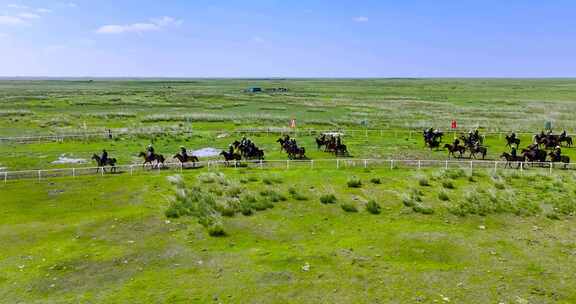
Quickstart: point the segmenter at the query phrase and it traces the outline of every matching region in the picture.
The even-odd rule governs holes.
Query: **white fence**
[[[572,163],[568,164],[552,163],[548,162],[540,163],[508,163],[504,161],[487,161],[473,160],[469,161],[447,160],[413,160],[369,159],[319,159],[317,160],[283,160],[243,161],[236,163],[219,160],[201,161],[194,164],[167,163],[160,167],[156,167],[137,165],[125,165],[117,166],[114,173],[108,166],[105,171],[100,167],[81,167],[53,169],[0,172],[0,176],[6,184],[11,180],[34,179],[39,180],[63,177],[76,177],[90,175],[106,176],[111,175],[131,175],[143,173],[157,173],[169,170],[180,172],[184,170],[202,169],[245,168],[289,170],[299,168],[305,168],[313,170],[326,169],[371,168],[406,169],[413,169],[417,170],[430,168],[447,169],[484,170],[496,171],[503,170],[516,170],[522,173],[527,172],[536,172],[550,174],[562,170],[576,170],[576,164]]]
[[[250,129],[228,130],[198,130],[184,129],[178,130],[170,129],[166,130],[150,129],[120,129],[112,130],[112,136],[148,136],[160,134],[217,134],[230,133],[242,135],[264,135],[279,135],[289,133],[298,136],[315,135],[327,132],[339,132],[351,136],[385,136],[404,134],[410,138],[414,136],[421,137],[423,130],[417,129],[318,129],[300,129],[278,128],[264,128]],[[5,142],[16,142],[21,143],[42,142],[72,140],[82,140],[98,138],[103,139],[109,138],[109,133],[105,130],[98,132],[87,132],[71,134],[64,134],[29,136],[7,137],[0,137],[0,143]],[[482,135],[496,135],[501,137],[508,134],[513,131],[482,131]],[[445,130],[445,135],[465,132],[469,130],[464,128],[460,128],[456,130]],[[520,135],[532,136],[539,132],[519,132],[515,134]]]

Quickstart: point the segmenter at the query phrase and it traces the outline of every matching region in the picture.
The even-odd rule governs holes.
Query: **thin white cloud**
[[[357,16],[359,17],[355,17],[354,16],[353,21],[361,23],[366,22],[370,21],[369,20],[369,18],[365,16]]]
[[[181,25],[183,21],[170,17],[162,17],[160,18],[152,19],[148,22],[128,24],[122,25],[105,25],[98,28],[95,32],[99,34],[116,34],[133,33],[137,33],[141,34],[145,32],[158,31],[168,27],[172,27]]]
[[[24,19],[20,17],[16,16],[0,15],[0,25],[14,26],[21,25],[25,25],[26,23]]]
[[[40,18],[40,16],[36,14],[32,13],[22,13],[17,15],[17,17],[24,19],[36,19]]]
[[[36,13],[47,14],[52,12],[52,10],[44,8],[39,8],[34,11],[38,12]]]
[[[18,4],[8,4],[7,7],[15,9],[27,9],[30,7],[22,5]]]
[[[259,36],[253,36],[251,40],[256,43],[264,43],[265,41],[266,40]]]

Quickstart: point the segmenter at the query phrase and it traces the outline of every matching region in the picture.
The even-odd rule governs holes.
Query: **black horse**
[[[509,153],[505,152],[501,155],[501,158],[505,159],[506,161],[505,169],[506,167],[510,167],[511,169],[512,163],[517,163],[517,168],[519,168],[521,164],[525,162],[526,158],[524,155],[518,156],[514,156]]]
[[[117,160],[114,158],[107,158],[104,162],[101,157],[96,154],[93,154],[92,159],[96,161],[98,165],[97,171],[96,172],[98,173],[101,167],[103,171],[106,172],[105,166],[110,166],[111,168],[111,172],[116,172],[116,166]]]
[[[197,157],[193,155],[189,155],[187,154],[183,156],[182,154],[178,153],[173,156],[174,159],[178,159],[182,165],[188,162],[192,162],[193,166],[195,166],[195,163],[199,161],[198,157]]]
[[[241,159],[242,158],[240,154],[228,152],[223,150],[220,154],[220,155],[224,157],[226,165],[228,166],[230,161],[234,161],[234,163],[236,166]]]

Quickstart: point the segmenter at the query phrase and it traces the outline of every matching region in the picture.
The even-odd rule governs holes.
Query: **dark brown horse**
[[[154,168],[159,168],[160,164],[164,165],[165,159],[163,155],[154,153],[150,154],[148,154],[144,152],[140,152],[138,156],[144,158],[143,167],[148,163]]]
[[[519,168],[522,162],[523,163],[524,163],[526,159],[524,155],[518,156],[513,156],[509,153],[505,152],[501,155],[501,158],[505,159],[506,161],[505,169],[506,167],[510,167],[511,168],[512,163],[517,163],[517,168]]]
[[[224,157],[227,167],[228,166],[230,161],[234,161],[235,167],[241,159],[241,155],[240,154],[228,152],[223,150],[220,154],[221,155]]]
[[[481,155],[483,160],[484,160],[487,153],[487,148],[483,146],[478,145],[474,145],[474,146],[469,147],[470,155],[471,158],[477,159],[476,156],[476,154],[480,154]]]
[[[116,166],[117,160],[114,158],[109,158],[104,161],[101,158],[101,157],[94,153],[91,159],[96,161],[98,165],[98,167],[96,172],[98,173],[101,167],[103,171],[106,172],[105,166],[109,166],[111,167],[111,172],[116,172]]]
[[[445,144],[444,147],[445,148],[449,151],[448,155],[449,159],[451,156],[456,157],[455,155],[455,151],[456,152],[460,153],[458,158],[462,158],[465,151],[465,147],[464,146],[449,144]]]
[[[548,155],[550,156],[552,162],[560,162],[564,164],[564,167],[565,169],[570,162],[570,160],[569,156],[564,155],[560,155],[559,157],[554,154],[554,152],[550,152]]]
[[[178,159],[182,165],[188,162],[192,162],[195,167],[195,163],[199,161],[198,157],[197,157],[193,155],[188,155],[187,153],[184,157],[182,154],[178,153],[173,156],[174,159]]]

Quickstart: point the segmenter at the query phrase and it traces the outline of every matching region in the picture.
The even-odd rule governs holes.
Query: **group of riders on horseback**
[[[324,133],[315,139],[317,147],[319,151],[323,146],[325,152],[332,153],[337,156],[348,156],[349,154],[348,150],[346,145],[342,143],[341,134],[339,133]]]
[[[500,156],[507,161],[507,166],[511,167],[512,163],[516,163],[518,168],[523,162],[538,163],[546,163],[549,156],[551,162],[561,162],[565,164],[570,163],[570,159],[567,155],[562,155],[561,144],[565,142],[569,148],[572,144],[572,138],[568,136],[566,130],[565,130],[559,135],[554,135],[550,130],[546,133],[535,134],[533,143],[526,148],[521,150],[519,155],[517,150],[521,140],[517,138],[515,132],[507,136],[506,135],[507,145],[511,149],[510,153],[505,152]],[[551,149],[553,150],[547,153],[546,149]]]
[[[289,159],[306,159],[305,155],[306,151],[304,147],[298,146],[296,139],[292,138],[290,138],[290,136],[286,134],[285,136],[280,138],[276,141],[281,145],[281,150],[285,151],[287,154]]]
[[[470,154],[470,158],[475,158],[476,160],[478,154],[484,159],[487,153],[487,149],[484,145],[483,147],[484,137],[480,134],[478,129],[473,131],[469,131],[467,135],[462,135],[454,139],[454,141],[450,144],[445,144],[444,146],[449,152],[448,156],[462,158],[467,150]],[[425,145],[431,149],[435,148],[439,148],[443,137],[443,133],[437,129],[430,128],[424,131],[423,133]]]
[[[258,159],[259,160],[264,160],[264,151],[256,146],[255,143],[245,137],[244,137],[239,141],[237,140],[228,146],[228,151],[224,150],[220,153],[224,158],[227,164],[230,161],[234,161],[235,163],[243,159],[250,160]]]

